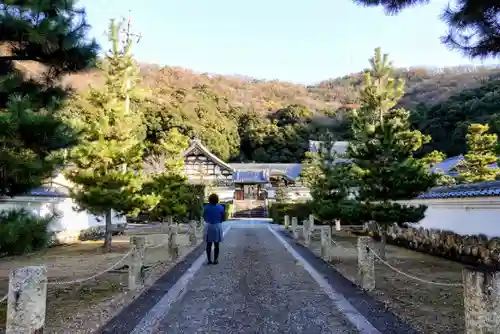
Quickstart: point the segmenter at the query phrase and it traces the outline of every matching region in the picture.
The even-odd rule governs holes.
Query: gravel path
[[[229,230],[221,247],[220,264],[212,266],[203,266],[189,283],[186,294],[174,304],[157,329],[157,333],[312,333],[358,333],[355,329],[336,308],[334,304],[309,274],[297,263],[293,257],[267,228],[266,224],[247,226],[234,226]]]

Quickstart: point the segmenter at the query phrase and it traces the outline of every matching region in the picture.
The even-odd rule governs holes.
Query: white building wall
[[[48,226],[48,230],[52,232],[72,232],[76,233],[94,227],[105,227],[104,217],[97,217],[85,211],[81,212],[77,212],[75,202],[70,198],[56,198],[34,197],[16,197],[0,202],[0,211],[10,210],[24,208],[41,217],[49,215],[55,210],[61,215]],[[113,211],[112,224],[126,224],[126,218],[117,216]]]
[[[219,197],[219,201],[221,202],[225,202],[232,201],[234,198],[234,194],[235,190],[234,187],[215,187],[210,189],[211,194],[212,193],[216,193]]]
[[[463,235],[476,235],[483,234],[489,237],[500,237],[500,197],[477,197],[475,198],[443,199],[433,199],[406,201],[405,204],[424,204],[428,206],[424,219],[414,226],[429,229],[448,230]]]
[[[310,199],[311,199],[310,192],[308,188],[304,187],[287,187],[288,196],[289,200],[294,201],[306,201]],[[268,199],[273,200],[275,200],[276,196],[276,188],[274,187],[269,187],[271,188],[267,188],[267,191]]]

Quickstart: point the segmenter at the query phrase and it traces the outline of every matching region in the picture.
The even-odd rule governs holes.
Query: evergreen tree
[[[350,196],[352,192],[353,180],[352,165],[343,161],[339,163],[338,159],[344,156],[331,151],[333,144],[332,137],[327,135],[327,140],[325,140],[316,158],[317,162],[314,163],[316,171],[316,177],[310,186],[311,199],[310,206],[316,217],[332,226],[337,219],[345,223],[352,222],[359,223],[359,210],[354,210],[356,203]]]
[[[191,193],[187,183],[187,178],[184,173],[184,160],[181,155],[187,148],[189,143],[189,139],[174,128],[167,133],[161,141],[162,148],[156,149],[162,156],[164,163],[164,171],[152,175],[150,179],[144,186],[146,194],[157,195],[160,199],[156,206],[150,211],[150,215],[154,220],[165,221],[166,217],[173,216],[185,216],[190,205],[191,198],[195,195]]]
[[[496,165],[498,161],[496,150],[498,143],[498,138],[496,134],[487,134],[489,127],[488,125],[478,124],[470,124],[466,137],[469,150],[462,161],[457,164],[456,169],[459,173],[459,181],[469,183],[495,180],[500,174],[500,168]]]
[[[289,200],[289,195],[287,187],[284,181],[283,180],[279,180],[281,181],[278,181],[275,191],[275,199],[277,203],[287,203]]]
[[[456,183],[456,179],[453,177],[445,174],[444,171],[437,169],[432,170],[435,165],[442,162],[446,157],[445,153],[435,150],[422,157],[421,160],[428,168],[429,173],[436,173],[436,185],[441,186],[447,185],[451,185]]]
[[[370,60],[371,70],[365,73],[365,82],[361,94],[361,106],[354,116],[352,125],[353,137],[348,150],[349,157],[354,164],[358,183],[358,198],[363,205],[363,210],[377,225],[382,236],[382,241],[385,245],[387,227],[395,223],[417,222],[422,219],[426,208],[422,206],[418,207],[403,206],[392,201],[410,199],[425,191],[436,184],[436,175],[430,173],[424,162],[413,157],[413,153],[417,151],[430,139],[418,131],[409,129],[409,111],[394,108],[404,92],[404,82],[396,81],[392,76],[392,67],[387,55],[382,55],[379,48],[376,48],[374,57]],[[382,256],[386,247],[382,247]]]
[[[136,69],[131,53],[131,41],[121,44],[120,37],[121,24],[111,20],[109,27],[109,40],[111,44],[111,48],[103,62],[103,68],[106,78],[105,86],[101,89],[91,88],[87,96],[88,108],[87,115],[94,114],[94,118],[87,118],[88,124],[81,124],[82,142],[71,153],[71,161],[73,165],[68,172],[66,177],[76,185],[72,191],[72,196],[79,205],[81,209],[85,209],[96,215],[105,215],[106,225],[106,233],[104,246],[108,251],[111,247],[112,233],[112,210],[121,215],[137,215],[141,209],[152,207],[158,202],[158,196],[144,196],[142,189],[144,178],[142,174],[144,146],[142,142],[144,135],[141,116],[137,110],[129,109],[126,102],[130,92],[133,88],[134,76]]]
[[[306,152],[304,161],[302,163],[302,168],[300,174],[300,180],[307,188],[312,189],[317,182],[322,179],[323,175],[322,176],[321,159],[319,153]]]
[[[442,42],[450,48],[459,50],[466,55],[473,57],[486,58],[490,56],[496,57],[500,55],[500,27],[498,18],[500,14],[500,8],[498,1],[486,0],[459,0],[456,7],[447,6],[440,17],[449,25],[449,33],[442,37]],[[381,6],[390,14],[396,14],[409,7],[429,3],[429,0],[352,0],[356,3],[366,6]]]
[[[76,137],[68,125],[59,118],[58,112],[69,91],[59,85],[58,80],[62,75],[85,70],[94,66],[98,47],[94,40],[89,40],[86,35],[89,28],[84,10],[76,8],[73,1],[61,0],[19,0],[15,1],[3,1],[0,8],[0,147],[0,196],[16,196],[40,185],[63,163],[63,155],[59,154],[61,149],[68,148],[76,143]]]

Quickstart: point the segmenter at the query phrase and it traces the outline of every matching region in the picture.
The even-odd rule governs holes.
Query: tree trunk
[[[386,260],[386,252],[387,236],[386,229],[379,226],[378,230],[381,239],[380,240],[379,254],[382,259],[385,260]]]
[[[105,230],[104,243],[103,247],[106,252],[110,252],[111,251],[112,237],[112,217],[111,210],[110,210],[106,212],[105,217]]]

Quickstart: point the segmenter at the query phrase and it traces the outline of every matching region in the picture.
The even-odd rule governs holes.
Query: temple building
[[[190,182],[206,184],[210,191],[218,194],[222,202],[232,202],[236,216],[240,215],[257,217],[266,215],[267,202],[275,200],[276,188],[280,185],[285,187],[288,199],[294,201],[304,201],[310,198],[309,190],[300,182],[300,173],[303,165],[299,163],[226,163],[209,151],[198,139],[194,139],[183,154],[185,165],[185,171]],[[347,142],[335,142],[334,147],[336,152],[343,153],[347,147]],[[320,142],[310,141],[310,151],[317,152],[320,146]]]

